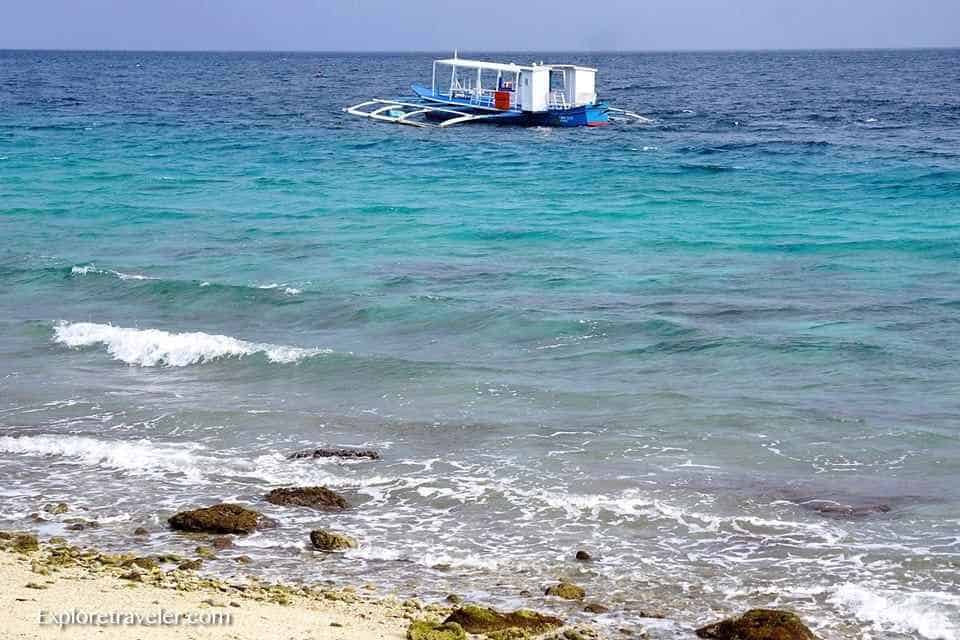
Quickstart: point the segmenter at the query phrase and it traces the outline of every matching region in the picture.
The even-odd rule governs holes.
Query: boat
[[[537,63],[523,65],[459,58],[455,51],[453,58],[434,60],[431,86],[415,84],[411,86],[413,96],[391,99],[376,98],[342,109],[346,113],[379,121],[422,127],[437,126],[443,128],[466,123],[477,122],[510,125],[556,127],[602,126],[615,122],[651,122],[648,118],[627,110],[611,107],[607,102],[598,100],[596,89],[597,68],[568,64],[551,64]]]

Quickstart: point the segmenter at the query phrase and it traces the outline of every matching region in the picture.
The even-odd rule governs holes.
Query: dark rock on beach
[[[339,494],[323,486],[313,487],[279,488],[269,492],[265,498],[269,503],[285,506],[303,506],[328,511],[343,510],[349,508],[348,502]]]
[[[558,597],[563,599],[572,600],[579,600],[584,598],[586,594],[583,588],[568,582],[562,582],[548,587],[545,591],[545,595]]]
[[[364,459],[377,460],[381,459],[380,453],[374,450],[364,449],[336,448],[319,448],[315,449],[299,451],[289,455],[287,459],[296,460],[294,459],[327,458],[332,457],[348,459]]]
[[[811,508],[820,514],[828,517],[841,518],[861,518],[883,513],[887,513],[891,510],[890,506],[885,504],[863,505],[857,505],[841,504],[830,502],[814,502],[809,506],[804,504],[807,508]]]
[[[173,529],[184,531],[220,534],[245,534],[265,525],[269,522],[260,513],[237,504],[221,503],[210,507],[180,512],[170,517],[167,521]]]
[[[95,521],[90,521],[80,518],[74,518],[63,521],[69,524],[64,528],[73,531],[83,531],[89,529],[95,529],[100,527],[99,523]]]
[[[39,542],[37,536],[31,533],[16,533],[0,532],[0,548],[8,548],[21,553],[30,553],[39,549]]]
[[[587,603],[584,607],[584,611],[589,613],[596,614],[604,614],[609,612],[610,610],[608,607],[599,603]]]
[[[409,625],[406,636],[408,640],[466,640],[467,636],[465,630],[457,623],[446,623],[437,624],[431,621],[425,620],[415,620]]]
[[[443,623],[458,623],[467,633],[488,633],[515,629],[532,633],[542,633],[564,625],[563,620],[556,617],[543,614],[528,610],[520,610],[508,613],[503,613],[491,608],[468,604],[455,610],[445,619]]]
[[[211,541],[211,545],[213,549],[220,550],[231,548],[234,546],[233,540],[227,536],[223,536],[215,538]]]
[[[193,560],[187,560],[180,563],[177,568],[182,571],[192,571],[201,570],[203,563],[202,559],[195,559]]]
[[[716,640],[813,640],[817,638],[796,614],[788,611],[771,609],[753,609],[739,616],[708,625],[696,630],[696,634],[701,638]]]
[[[358,545],[355,540],[346,535],[321,529],[310,531],[310,539],[314,548],[323,551],[331,552],[338,551],[343,551],[350,548],[354,548]]]
[[[67,503],[61,502],[56,503],[51,503],[44,505],[43,510],[48,513],[53,515],[57,515],[65,513],[69,510]]]

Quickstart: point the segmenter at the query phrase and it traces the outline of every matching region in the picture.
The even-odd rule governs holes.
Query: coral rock
[[[221,534],[230,534],[249,533],[266,523],[261,513],[236,504],[223,503],[204,508],[177,513],[169,518],[168,522],[172,528],[177,530]]]
[[[285,506],[302,506],[329,511],[346,509],[350,506],[345,499],[334,491],[322,486],[313,487],[285,488],[274,489],[266,495],[266,500],[274,504]]]
[[[552,585],[545,590],[545,595],[557,597],[570,600],[578,600],[585,597],[585,590],[579,586],[566,582],[561,582],[555,585]]]
[[[350,459],[367,458],[365,459],[377,460],[381,458],[379,452],[372,450],[341,448],[316,448],[318,449],[307,450],[296,452],[288,456],[288,459],[322,458],[333,457]]]
[[[503,613],[494,609],[467,604],[455,610],[446,618],[445,623],[456,622],[468,633],[488,633],[515,629],[537,633],[548,631],[563,625],[563,621],[555,617],[526,610],[520,610],[509,613]]]
[[[797,615],[788,611],[769,609],[753,609],[739,616],[708,625],[696,630],[696,634],[701,638],[716,640],[816,640],[816,637]]]
[[[447,623],[437,624],[433,622],[424,620],[416,620],[409,625],[406,636],[408,640],[466,640],[467,636],[463,628],[458,623]]]
[[[310,539],[314,548],[324,551],[340,551],[357,547],[357,542],[348,536],[339,533],[318,529],[310,532]]]

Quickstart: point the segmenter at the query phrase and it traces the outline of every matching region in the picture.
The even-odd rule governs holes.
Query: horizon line
[[[936,50],[960,50],[960,44],[955,45],[918,45],[883,47],[860,47],[850,46],[762,48],[723,48],[589,49],[495,49],[479,50],[467,49],[467,53],[525,53],[614,54],[684,53],[731,53],[776,52],[873,51],[913,51]],[[445,54],[453,49],[317,49],[156,49],[92,48],[0,47],[0,51],[13,52],[106,53],[241,53],[308,54]]]

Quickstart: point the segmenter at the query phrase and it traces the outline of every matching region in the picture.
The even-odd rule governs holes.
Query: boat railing
[[[490,108],[495,108],[495,95],[498,91],[491,89],[483,89],[478,91],[468,88],[456,88],[445,97],[466,100],[475,105]],[[510,90],[510,110],[518,110],[518,100],[516,92]],[[440,93],[439,95],[443,96],[446,94]]]

